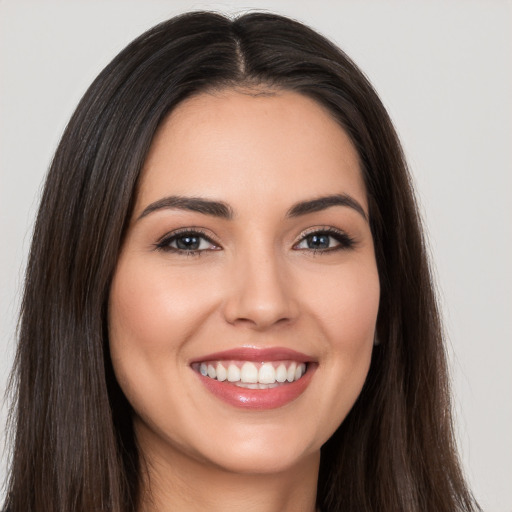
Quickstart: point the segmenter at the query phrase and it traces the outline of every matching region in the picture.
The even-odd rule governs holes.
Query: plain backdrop
[[[132,39],[156,23],[186,10],[211,9],[229,13],[263,8],[300,19],[332,39],[357,62],[375,86],[396,125],[410,163],[427,228],[446,328],[452,373],[458,438],[465,470],[476,495],[487,512],[512,512],[512,199],[512,99],[512,2],[487,0],[441,1],[298,1],[202,2],[138,0],[44,1],[0,0],[0,393],[4,391],[13,356],[15,324],[31,230],[44,174],[66,123],[82,94],[101,69]],[[0,463],[0,479],[6,478],[6,453]],[[5,403],[0,420],[2,440],[7,408]]]

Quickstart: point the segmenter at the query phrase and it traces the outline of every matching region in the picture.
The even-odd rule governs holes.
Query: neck
[[[178,510],[182,512],[237,512],[241,510],[245,512],[315,512],[316,492],[320,454],[315,452],[292,467],[282,471],[253,474],[233,472],[203,460],[195,459],[177,450],[160,450],[144,450],[144,458],[142,476],[142,490],[139,512],[165,512]]]

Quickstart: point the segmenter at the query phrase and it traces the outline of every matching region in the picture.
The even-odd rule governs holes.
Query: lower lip
[[[208,390],[219,399],[235,407],[250,409],[273,409],[281,407],[297,399],[305,390],[309,384],[316,369],[314,365],[310,363],[306,372],[300,379],[291,383],[285,383],[274,388],[262,389],[258,389],[254,390],[241,387],[227,381],[221,382],[211,378],[202,375],[196,372],[201,381]]]

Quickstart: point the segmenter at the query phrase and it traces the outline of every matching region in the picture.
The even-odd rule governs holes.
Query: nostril
[[[246,326],[253,329],[265,329],[274,326],[283,326],[292,322],[298,315],[298,309],[290,299],[269,300],[247,295],[238,298],[234,297],[228,301],[224,308],[224,315],[227,322],[236,326]]]

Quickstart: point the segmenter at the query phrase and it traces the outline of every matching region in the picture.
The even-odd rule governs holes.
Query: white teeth
[[[217,380],[223,382],[221,381],[225,381],[227,377],[227,373],[226,370],[223,365],[219,363],[216,368]]]
[[[238,382],[240,379],[240,370],[236,365],[232,364],[230,364],[228,368],[227,375],[227,380],[230,382]]]
[[[280,383],[286,382],[287,378],[287,370],[285,365],[284,364],[280,364],[277,369],[276,372],[276,381]]]
[[[240,366],[241,362],[233,362],[229,364],[220,362],[200,363],[196,368],[201,375],[220,381],[220,382],[227,381],[249,389],[266,389],[274,387],[287,382],[293,382],[300,379],[306,371],[306,363],[288,362],[275,363],[269,362],[255,363],[247,361]],[[277,367],[273,366],[277,363]]]
[[[244,383],[258,383],[258,370],[254,364],[250,362],[243,363],[240,373],[240,380]]]
[[[262,384],[271,384],[275,383],[276,379],[276,371],[271,363],[264,363],[259,370],[258,378],[258,382]]]
[[[296,364],[294,361],[290,366],[287,371],[287,378],[288,382],[293,382],[295,378]]]
[[[207,366],[207,371],[208,377],[212,378],[216,378],[216,371],[212,364]]]

